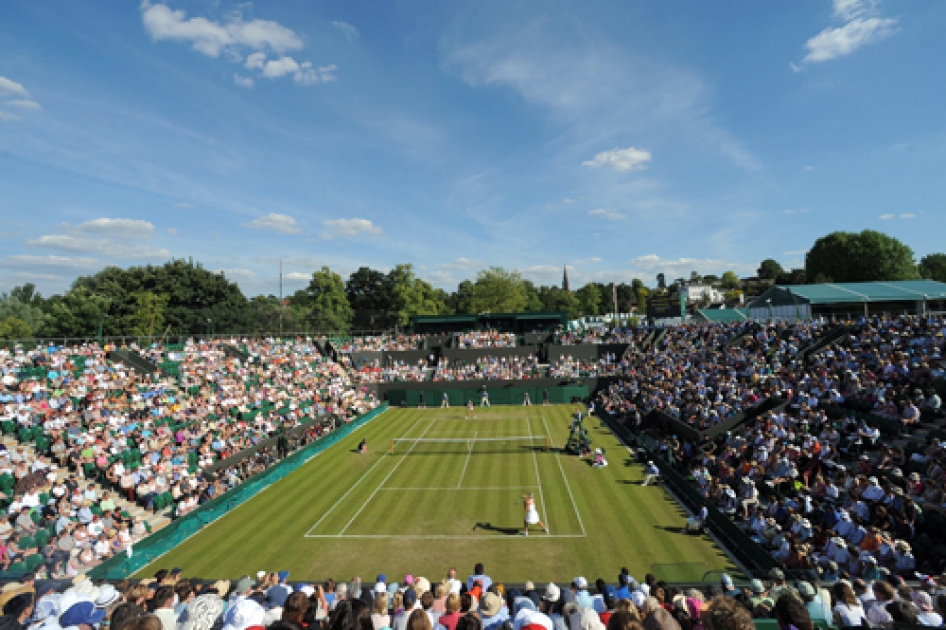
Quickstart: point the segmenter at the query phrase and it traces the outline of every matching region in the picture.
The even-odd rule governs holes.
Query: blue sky
[[[0,292],[32,279],[46,295],[65,290],[73,279],[111,264],[144,264],[191,257],[237,281],[248,295],[277,292],[278,261],[283,258],[287,292],[303,286],[312,270],[325,264],[345,275],[362,265],[383,269],[411,261],[421,276],[448,290],[490,264],[518,269],[535,282],[557,283],[566,263],[573,283],[623,281],[726,271],[749,275],[766,256],[797,267],[815,238],[834,230],[880,229],[907,242],[919,256],[943,250],[946,186],[946,87],[939,61],[946,58],[946,3],[937,1],[663,2],[311,2],[300,0],[261,3],[202,0],[111,2],[9,0],[0,4]]]

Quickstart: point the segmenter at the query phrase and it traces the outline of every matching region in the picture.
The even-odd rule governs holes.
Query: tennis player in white
[[[538,524],[544,532],[548,533],[548,529],[545,524],[541,522],[536,506],[534,495],[533,493],[523,495],[522,499],[524,504],[525,512],[524,529],[522,533],[523,536],[528,536],[529,527],[534,524]]]

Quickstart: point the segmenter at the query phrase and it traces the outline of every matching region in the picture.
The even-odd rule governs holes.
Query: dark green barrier
[[[422,388],[408,389],[389,389],[386,393],[388,403],[392,406],[404,406],[415,407],[419,405],[421,390],[424,394],[426,407],[441,407],[444,391],[448,396],[451,407],[462,407],[472,400],[477,407],[480,403],[482,390],[478,387],[459,388],[456,382],[432,382]],[[555,404],[569,403],[575,398],[586,400],[589,395],[589,387],[585,385],[562,385],[550,387],[534,386],[536,387],[505,385],[503,381],[492,381],[487,387],[490,404],[503,405],[522,405],[525,393],[529,394],[532,404],[537,405],[542,403],[544,390],[548,390],[550,403]]]
[[[341,427],[289,456],[274,466],[247,481],[220,497],[206,503],[193,512],[177,520],[134,545],[134,552],[131,558],[121,554],[93,568],[89,573],[90,579],[122,579],[134,573],[175,547],[210,523],[216,520],[297,469],[314,456],[345,438],[359,427],[369,422],[387,409],[388,405],[383,403],[380,407]]]

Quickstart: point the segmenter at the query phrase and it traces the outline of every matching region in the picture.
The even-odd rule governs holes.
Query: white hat
[[[377,582],[375,585],[373,590],[375,594],[387,593],[387,586],[382,582]]]
[[[580,590],[588,588],[588,583],[585,577],[579,576],[573,580],[574,585]]]
[[[106,584],[100,587],[99,592],[94,602],[96,607],[101,608],[105,608],[117,601],[120,597],[120,595],[115,587],[110,584]]]
[[[561,589],[557,585],[553,583],[549,583],[545,589],[544,600],[552,603],[557,602],[560,598],[561,593]]]
[[[641,608],[646,600],[646,596],[643,592],[639,590],[631,591],[631,599],[637,608]]]
[[[231,608],[227,612],[224,618],[224,623],[223,630],[244,630],[251,626],[262,625],[266,614],[265,609],[253,599],[245,598],[240,600]]]
[[[263,580],[266,576],[267,572],[263,570],[261,570],[256,573],[257,580],[259,581]]]

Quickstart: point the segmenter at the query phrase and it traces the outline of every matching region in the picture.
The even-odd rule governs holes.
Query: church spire
[[[562,291],[570,291],[570,287],[569,282],[567,271],[567,264],[563,268],[563,272]]]

